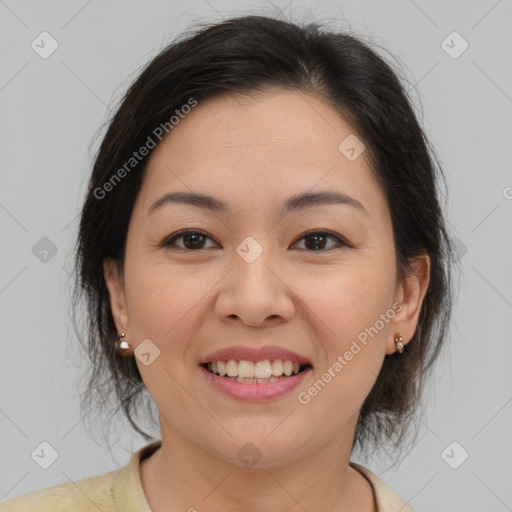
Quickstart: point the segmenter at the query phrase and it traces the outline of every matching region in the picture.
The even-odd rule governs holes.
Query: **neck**
[[[162,446],[150,457],[141,462],[140,468],[142,485],[148,502],[153,512],[196,511],[206,509],[210,512],[240,511],[255,512],[263,509],[275,512],[304,512],[304,510],[358,512],[376,512],[376,508],[371,484],[358,471],[349,466],[352,438],[341,435],[335,439],[327,440],[322,449],[301,459],[286,463],[246,467],[223,460],[185,438],[167,424],[162,430]]]

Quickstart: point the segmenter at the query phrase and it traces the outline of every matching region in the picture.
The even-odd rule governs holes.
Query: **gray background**
[[[69,318],[69,298],[76,217],[98,141],[92,138],[139,69],[177,34],[197,21],[206,21],[246,13],[273,13],[280,9],[297,20],[313,18],[370,39],[386,47],[400,61],[424,125],[446,170],[448,185],[446,208],[453,236],[457,238],[462,271],[459,296],[448,348],[438,366],[426,394],[426,407],[419,436],[401,464],[393,466],[381,455],[366,464],[413,504],[417,511],[512,511],[512,408],[511,341],[512,315],[511,242],[512,190],[511,155],[512,125],[512,3],[508,1],[453,1],[399,0],[393,1],[253,2],[241,6],[233,0],[189,0],[184,8],[178,1],[84,1],[48,2],[0,0],[0,53],[1,184],[0,191],[1,250],[0,281],[1,374],[0,421],[0,502],[33,490],[110,471],[127,464],[131,452],[147,443],[120,420],[110,448],[101,440],[102,424],[96,423],[97,439],[87,433],[79,410],[82,372],[87,369]],[[44,60],[30,46],[42,31],[48,31],[60,47]],[[48,469],[42,469],[30,455],[45,440],[57,451],[58,457]],[[458,58],[449,57],[441,43],[455,30],[470,44]],[[40,253],[49,242],[39,240],[45,236],[57,247],[56,255]],[[465,449],[470,457],[456,469],[463,457]],[[461,48],[460,41],[454,41],[452,52]]]

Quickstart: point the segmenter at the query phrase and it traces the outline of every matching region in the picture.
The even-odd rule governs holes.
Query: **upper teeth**
[[[264,360],[255,362],[246,360],[240,360],[230,359],[226,361],[220,361],[208,363],[208,367],[213,373],[217,373],[221,376],[263,379],[273,377],[278,377],[284,375],[288,376],[299,373],[300,364],[292,362],[291,360],[285,360],[277,359],[272,361],[268,360]]]

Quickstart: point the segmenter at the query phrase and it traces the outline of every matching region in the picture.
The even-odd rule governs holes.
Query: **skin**
[[[348,465],[359,411],[380,370],[385,354],[395,353],[394,332],[400,332],[405,344],[414,336],[422,302],[428,286],[430,267],[426,254],[412,262],[406,283],[397,282],[392,222],[384,193],[371,171],[365,153],[351,162],[338,150],[339,143],[355,130],[329,105],[314,95],[275,89],[251,99],[235,96],[218,96],[200,102],[153,151],[128,229],[125,265],[121,272],[108,260],[104,267],[116,327],[134,347],[148,338],[160,349],[160,356],[148,367],[136,359],[142,378],[159,411],[163,447],[141,463],[141,481],[148,501],[153,511],[204,510],[211,511],[376,511],[373,491],[367,479]],[[266,403],[237,402],[215,390],[198,369],[199,360],[215,350],[239,344],[254,346],[278,345],[310,358],[314,367],[300,388]],[[297,394],[309,388],[350,346],[357,335],[376,322],[396,302],[403,306],[358,354],[307,404],[298,403]],[[277,210],[290,195],[323,190],[341,191],[361,202],[367,213],[347,205],[324,205],[279,216]],[[151,205],[164,194],[173,191],[196,192],[210,195],[229,204],[229,212],[215,214],[188,204],[165,204],[148,215]],[[188,237],[175,239],[176,249],[160,244],[172,234],[184,228],[202,230],[206,235],[201,250],[184,248]],[[261,255],[250,265],[236,253],[236,247],[249,235],[264,249]],[[303,238],[304,232],[329,229],[354,247],[340,245],[335,238],[328,238],[314,251],[314,240]],[[249,469],[236,456],[245,443],[254,443],[262,458]]]

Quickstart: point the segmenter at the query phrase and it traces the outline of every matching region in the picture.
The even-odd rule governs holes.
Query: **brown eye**
[[[317,231],[313,232],[309,232],[302,236],[300,240],[306,240],[305,247],[308,252],[315,251],[327,252],[337,247],[332,247],[326,250],[324,250],[327,244],[327,240],[330,239],[335,240],[338,246],[350,246],[347,242],[339,236],[333,233],[321,231]]]
[[[195,230],[184,230],[172,235],[164,241],[161,245],[163,247],[188,251],[197,251],[207,249],[212,247],[205,247],[206,241],[212,239],[203,232]],[[300,249],[310,252],[326,252],[341,246],[351,247],[349,243],[339,236],[333,233],[321,231],[313,231],[302,236],[300,240],[305,240],[305,249]],[[328,247],[328,239],[336,241],[334,247]],[[181,246],[175,242],[181,239]]]
[[[186,231],[182,231],[178,233],[173,235],[165,240],[161,245],[165,247],[169,247],[172,249],[176,248],[179,249],[192,251],[197,250],[201,250],[206,249],[205,244],[206,239],[212,239],[201,231],[193,231],[190,230]],[[182,239],[182,246],[176,244],[175,241]]]

